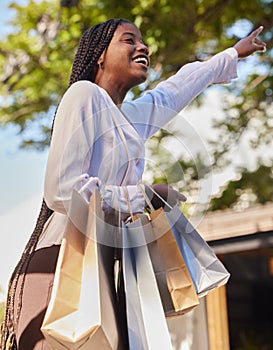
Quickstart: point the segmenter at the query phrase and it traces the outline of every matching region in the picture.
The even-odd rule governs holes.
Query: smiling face
[[[118,26],[108,47],[101,56],[98,62],[99,64],[103,61],[103,67],[99,69],[95,81],[99,85],[108,90],[114,87],[120,91],[125,91],[125,93],[133,87],[142,83],[146,80],[149,63],[148,50],[147,46],[143,43],[140,31],[132,24],[124,22]]]

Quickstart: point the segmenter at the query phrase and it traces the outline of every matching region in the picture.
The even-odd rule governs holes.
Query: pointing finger
[[[262,26],[259,27],[250,34],[250,36],[254,39],[255,38],[263,31],[264,27]]]

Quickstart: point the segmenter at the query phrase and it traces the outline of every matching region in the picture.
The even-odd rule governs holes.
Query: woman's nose
[[[138,45],[137,49],[139,52],[143,52],[144,54],[148,56],[149,54],[149,48],[145,44],[140,42]]]

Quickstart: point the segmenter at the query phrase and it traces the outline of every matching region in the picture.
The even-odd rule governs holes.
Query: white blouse
[[[137,184],[141,184],[144,169],[145,147],[145,141],[168,122],[210,84],[227,83],[237,77],[237,64],[238,58],[237,51],[233,48],[229,48],[204,62],[195,62],[185,65],[174,75],[168,79],[158,84],[156,88],[146,92],[140,97],[133,101],[125,101],[119,109],[114,103],[106,91],[97,85],[88,81],[79,81],[73,84],[65,93],[59,105],[55,119],[45,176],[44,197],[47,204],[54,212],[46,224],[36,249],[56,244],[60,244],[63,236],[73,189],[77,189],[87,203],[95,187],[99,187],[104,196],[104,209],[112,207],[123,212],[128,212],[128,206],[124,196],[122,185],[127,187],[132,212],[139,212],[143,211],[145,204],[143,196]]]

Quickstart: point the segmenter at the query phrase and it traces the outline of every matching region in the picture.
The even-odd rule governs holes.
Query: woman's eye
[[[125,40],[125,41],[131,44],[134,44],[134,40],[132,38],[128,38],[126,39]]]

